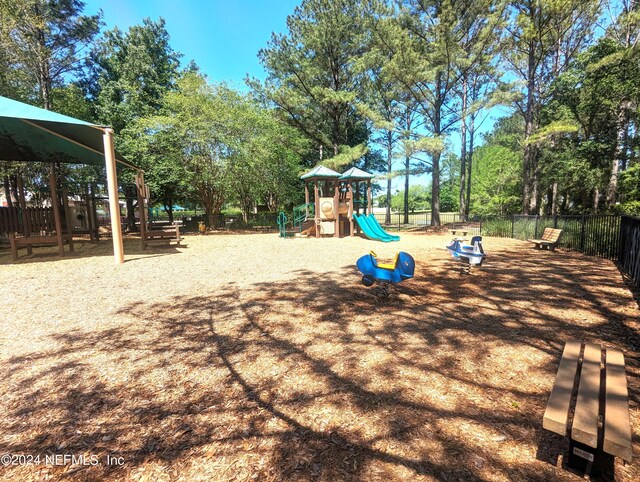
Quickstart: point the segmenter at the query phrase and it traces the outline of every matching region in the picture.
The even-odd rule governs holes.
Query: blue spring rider
[[[460,261],[467,264],[466,272],[470,271],[471,266],[481,266],[486,256],[482,244],[482,236],[474,236],[471,240],[471,245],[463,245],[460,239],[453,238],[447,247],[452,256],[455,260]]]
[[[412,256],[405,252],[397,252],[393,263],[378,263],[377,255],[372,251],[368,254],[363,256],[357,260],[356,265],[359,270],[363,275],[362,280],[363,285],[370,287],[377,283],[381,288],[381,297],[388,297],[388,288],[390,284],[396,284],[413,277],[415,268],[415,262]]]

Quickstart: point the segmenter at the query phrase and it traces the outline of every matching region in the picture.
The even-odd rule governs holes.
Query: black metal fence
[[[626,274],[634,285],[640,286],[640,218],[627,216],[622,216],[620,223],[620,235],[619,240],[618,263],[622,272]]]
[[[401,230],[417,228],[427,226],[431,224],[432,217],[430,212],[421,212],[417,213],[410,213],[405,217],[403,213],[391,213],[388,224],[386,221],[386,213],[374,213],[375,218],[379,223],[387,228]],[[450,224],[460,222],[460,217],[458,213],[440,213],[440,224]]]
[[[245,223],[242,215],[226,215],[220,214],[216,215],[211,218],[205,215],[176,217],[181,220],[184,232],[198,232],[198,226],[200,222],[204,222],[208,229],[236,229],[240,230],[244,229],[265,230],[277,230],[277,217],[278,213],[272,213],[266,212],[264,213],[253,213],[248,215]]]
[[[562,229],[563,233],[559,245],[566,249],[580,252],[593,256],[616,260],[618,258],[620,233],[621,216],[616,215],[538,216],[514,215],[509,217],[495,218],[488,218],[481,221],[480,233],[487,236],[506,237],[525,240],[530,239],[539,239],[547,227]]]

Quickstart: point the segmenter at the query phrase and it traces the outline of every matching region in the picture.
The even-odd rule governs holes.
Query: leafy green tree
[[[82,15],[85,4],[79,0],[2,0],[0,4],[0,61],[20,72],[29,79],[31,84],[37,86],[37,92],[33,92],[30,97],[37,99],[45,109],[52,109],[52,90],[56,87],[63,85],[66,77],[76,74],[83,68],[84,52],[97,34],[101,24],[101,13],[91,16]]]
[[[515,151],[500,145],[487,145],[479,147],[476,151],[476,157],[473,167],[472,202],[472,213],[480,215],[501,214],[499,215],[518,213],[520,208],[520,191],[522,154],[521,150]]]
[[[563,209],[570,205],[577,209],[598,211],[603,198],[609,210],[614,207],[618,196],[617,182],[620,170],[627,169],[632,157],[630,127],[637,119],[636,107],[640,101],[640,90],[633,79],[640,74],[640,58],[625,54],[626,49],[613,39],[604,37],[579,56],[573,66],[560,76],[554,84],[554,96],[541,111],[541,128],[530,138],[540,146],[541,180],[542,186],[547,188],[547,202],[548,212],[556,213],[558,195],[561,200]]]
[[[179,59],[181,55],[173,50],[169,42],[170,38],[162,18],[156,21],[146,18],[141,25],[132,25],[125,34],[118,28],[105,32],[104,37],[95,44],[91,52],[91,73],[85,80],[86,87],[95,104],[97,117],[100,121],[113,127],[116,133],[121,133],[137,119],[155,114],[161,109],[163,97],[169,90],[173,89],[178,76]]]
[[[162,113],[143,120],[151,131],[159,132],[175,141],[179,154],[179,164],[184,166],[185,177],[190,190],[187,195],[203,207],[211,225],[215,225],[215,216],[219,214],[231,191],[229,179],[230,163],[230,149],[226,141],[225,123],[221,120],[227,115],[222,97],[226,91],[223,86],[221,92],[207,83],[205,78],[197,72],[188,72],[179,80],[175,90],[168,91],[164,96]]]
[[[540,193],[538,187],[540,171],[538,145],[529,140],[540,124],[541,108],[549,94],[549,87],[554,79],[569,67],[576,55],[590,42],[595,24],[598,18],[600,2],[596,0],[511,0],[510,5],[511,20],[506,29],[504,58],[512,74],[525,84],[522,98],[516,102],[517,109],[523,117],[525,125],[525,139],[523,151],[523,181],[522,210],[524,214],[537,213]]]
[[[165,95],[174,88],[177,80],[180,54],[174,51],[169,42],[170,38],[162,18],[156,21],[147,18],[139,25],[131,26],[125,33],[116,28],[107,32],[93,47],[91,54],[91,66],[83,81],[83,85],[93,103],[98,122],[112,126],[116,134],[117,147],[122,154],[145,170],[145,179],[151,190],[151,204],[161,202],[167,211],[171,222],[173,219],[172,206],[185,196],[186,184],[180,180],[184,169],[179,162],[181,158],[165,133],[160,134],[148,129],[143,119],[160,113]],[[130,227],[136,226],[133,214],[134,201],[130,200],[128,206]]]
[[[263,86],[255,80],[250,82],[254,89],[275,104],[292,125],[298,129],[318,148],[312,164],[320,160],[334,168],[340,168],[352,164],[366,153],[366,139],[354,137],[354,132],[361,131],[362,118],[355,108],[361,74],[354,66],[355,60],[362,54],[363,38],[362,19],[364,11],[360,0],[304,0],[287,19],[288,33],[283,35],[273,34],[268,46],[259,52],[260,61],[269,74]]]
[[[412,213],[418,210],[423,210],[427,209],[430,203],[430,190],[427,186],[420,184],[410,186],[407,198],[408,199],[409,211]],[[405,195],[404,191],[398,191],[392,196],[391,203],[391,207],[394,212],[402,212],[404,209],[405,199]]]
[[[486,11],[491,12],[496,2],[480,2],[445,0],[405,0],[399,3],[398,11],[382,19],[376,32],[391,56],[382,69],[406,88],[418,104],[420,112],[424,117],[425,139],[410,143],[412,152],[426,152],[430,158],[422,164],[432,173],[432,224],[440,225],[440,184],[441,156],[444,149],[444,139],[451,131],[460,118],[460,113],[455,104],[456,89],[459,85],[463,76],[479,59],[483,50],[470,47],[488,42],[499,20],[499,15],[488,17],[483,16],[483,7],[491,7]],[[477,44],[470,39],[480,39]]]
[[[524,137],[524,122],[518,112],[497,121],[492,131],[484,136],[484,144],[476,149],[473,166],[473,181],[471,185],[471,202],[470,213],[476,215],[505,214],[519,213],[521,200],[521,187],[522,145]]]

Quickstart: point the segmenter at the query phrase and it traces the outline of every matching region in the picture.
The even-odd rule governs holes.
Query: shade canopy
[[[300,178],[304,180],[318,178],[339,178],[341,174],[331,169],[321,165],[319,165],[310,171],[300,177]]]
[[[373,179],[375,176],[356,167],[352,167],[341,175],[340,178],[342,180],[364,180]]]
[[[103,166],[105,165],[103,134],[106,128],[0,96],[0,160],[36,162],[55,162]],[[135,166],[116,153],[116,161],[131,168],[140,169]]]

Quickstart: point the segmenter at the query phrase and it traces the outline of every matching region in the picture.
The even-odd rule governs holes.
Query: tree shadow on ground
[[[10,359],[1,369],[9,402],[1,426],[0,453],[70,453],[115,454],[124,458],[125,466],[84,467],[69,477],[81,480],[126,478],[141,473],[209,477],[220,481],[252,476],[261,480],[495,480],[578,480],[555,465],[554,454],[566,450],[564,441],[541,430],[542,415],[566,339],[589,340],[622,349],[627,359],[632,411],[638,411],[638,318],[625,310],[630,299],[616,296],[621,284],[611,279],[611,270],[601,270],[574,257],[543,255],[536,258],[495,253],[484,268],[461,277],[451,266],[420,266],[414,279],[398,286],[387,300],[379,300],[360,284],[354,267],[343,267],[341,274],[297,270],[290,280],[246,286],[230,283],[210,294],[128,304],[112,315],[123,321],[120,326],[96,332],[66,332],[52,337],[52,349]],[[633,480],[638,469],[617,465],[618,480]],[[60,477],[69,467],[51,467],[51,473]],[[20,468],[8,468],[8,476],[20,477]],[[634,426],[634,446],[638,449],[638,429]],[[542,440],[548,451],[537,447]]]
[[[111,239],[104,239],[97,243],[91,243],[87,240],[74,241],[74,251],[70,252],[68,246],[65,245],[64,256],[60,257],[58,254],[57,247],[33,247],[33,254],[28,255],[25,249],[20,249],[19,253],[19,257],[17,261],[12,261],[10,249],[0,249],[0,265],[41,263],[56,260],[107,257],[113,257],[113,245]],[[152,256],[161,256],[180,253],[179,249],[184,249],[189,247],[184,241],[179,246],[173,245],[162,245],[150,246],[146,249],[142,249],[140,243],[140,239],[132,238],[127,238],[123,240],[125,256],[125,262]]]

